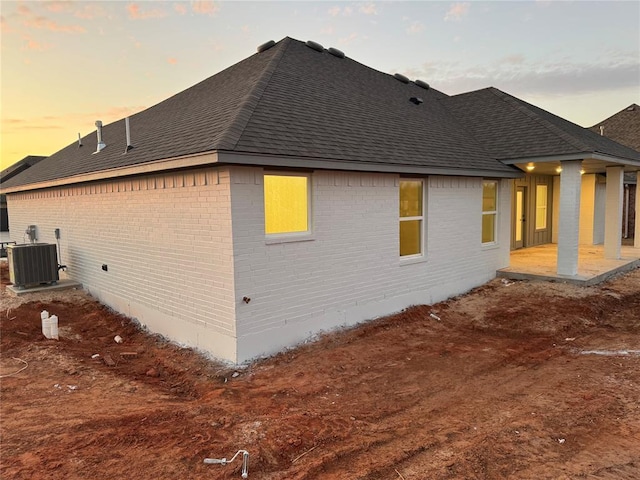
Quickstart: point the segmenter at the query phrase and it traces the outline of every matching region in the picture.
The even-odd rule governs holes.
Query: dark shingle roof
[[[433,89],[425,90],[412,82],[405,84],[390,75],[379,72],[347,58],[338,58],[327,51],[319,52],[296,40],[286,38],[268,50],[258,53],[180,93],[130,117],[133,149],[123,156],[126,142],[124,120],[103,126],[103,138],[108,147],[96,155],[96,132],[82,138],[83,148],[73,143],[7,183],[7,187],[31,184],[210,151],[224,151],[351,162],[357,164],[411,166],[466,171],[491,172],[503,176],[515,176],[514,169],[497,161],[473,138],[438,100],[447,96]],[[421,97],[425,102],[418,106],[410,102],[410,97]],[[272,157],[276,167],[278,157]]]
[[[21,172],[31,167],[45,158],[45,156],[28,155],[19,161],[13,164],[0,172],[0,184],[9,180]]]
[[[589,129],[600,135],[600,126],[604,127],[603,130],[604,136],[612,139],[619,143],[634,149],[640,151],[640,106],[634,103],[623,110],[604,120],[589,128]]]
[[[640,153],[519,99],[494,88],[485,89],[450,97],[443,101],[476,138],[497,158],[503,160],[510,160],[570,154],[603,154],[634,161],[640,161]]]

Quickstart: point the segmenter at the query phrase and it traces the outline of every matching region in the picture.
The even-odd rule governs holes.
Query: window
[[[536,215],[535,226],[536,230],[542,230],[547,228],[547,210],[548,194],[547,185],[536,185]]]
[[[415,255],[421,255],[423,246],[423,228],[424,216],[423,193],[423,180],[401,180],[399,191],[399,233],[400,243],[399,248],[401,257]]]
[[[495,243],[496,241],[497,217],[497,181],[483,181],[482,204],[482,244]]]
[[[266,235],[279,234],[302,233],[309,231],[309,186],[310,176],[305,174],[264,174],[264,196],[265,230]]]

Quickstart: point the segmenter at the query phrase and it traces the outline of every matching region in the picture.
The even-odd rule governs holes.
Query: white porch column
[[[606,168],[606,194],[605,217],[605,228],[604,251],[605,258],[614,259],[619,259],[621,256],[622,218],[623,198],[623,166],[610,166]]]
[[[636,182],[635,201],[635,219],[634,242],[634,248],[640,248],[640,170],[636,174],[637,184]]]
[[[557,274],[562,275],[568,275],[573,276],[577,274],[578,264],[579,227],[580,209],[581,177],[580,173],[582,161],[561,161],[560,188],[559,222],[558,235]]]

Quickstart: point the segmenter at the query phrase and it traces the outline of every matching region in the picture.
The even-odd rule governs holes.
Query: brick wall
[[[229,171],[208,169],[188,173],[160,174],[125,180],[110,181],[24,193],[10,194],[8,198],[12,240],[23,242],[23,232],[28,225],[37,224],[39,242],[55,243],[54,228],[61,228],[61,262],[68,266],[68,276],[82,283],[87,290],[106,304],[148,326],[152,331],[164,334],[179,342],[211,351],[217,356],[235,361],[235,308],[229,186]],[[108,271],[101,270],[103,264],[108,266]]]
[[[220,358],[239,362],[289,346],[323,330],[352,324],[400,310],[412,304],[431,303],[462,293],[494,277],[496,270],[509,264],[510,181],[500,181],[499,243],[495,246],[481,246],[481,179],[461,177],[426,177],[426,256],[420,261],[400,261],[398,253],[398,175],[319,171],[312,174],[312,240],[275,244],[265,241],[262,168],[236,167],[145,177],[8,195],[13,239],[22,242],[22,232],[30,223],[38,226],[39,241],[55,243],[54,228],[61,228],[62,262],[69,266],[68,275],[79,281],[102,302],[177,341],[206,350]]]
[[[499,241],[497,246],[485,247],[481,246],[481,179],[461,177],[427,177],[427,222],[426,255],[424,261],[402,262],[398,253],[398,175],[317,171],[312,174],[313,235],[311,240],[282,243],[265,242],[264,228],[262,168],[237,168],[231,170],[238,346],[238,356],[241,361],[260,354],[269,353],[301,340],[314,333],[341,325],[348,325],[400,310],[412,304],[433,303],[466,291],[495,277],[495,271],[509,264],[510,181],[500,181]],[[252,298],[249,304],[240,301],[244,296]]]

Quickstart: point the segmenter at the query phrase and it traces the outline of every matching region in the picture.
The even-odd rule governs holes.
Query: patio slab
[[[534,280],[562,282],[585,286],[595,285],[614,275],[640,267],[640,250],[629,246],[622,246],[620,259],[604,259],[604,249],[603,245],[589,246],[580,246],[578,260],[578,274],[574,276],[561,275],[557,274],[557,245],[553,244],[539,246],[511,251],[510,266],[497,271],[498,277],[520,280]]]

